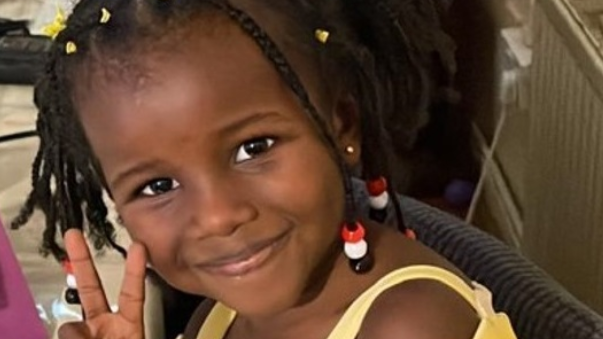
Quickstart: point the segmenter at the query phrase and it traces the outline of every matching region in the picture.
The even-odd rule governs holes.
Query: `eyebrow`
[[[265,120],[288,121],[282,115],[275,111],[265,111],[263,112],[255,112],[241,119],[236,120],[228,123],[218,129],[218,133],[225,135],[232,134],[246,126],[258,123]]]
[[[120,172],[116,175],[114,180],[110,182],[111,187],[118,187],[122,181],[128,178],[128,177],[144,171],[153,166],[158,162],[152,158],[148,160],[144,160]]]

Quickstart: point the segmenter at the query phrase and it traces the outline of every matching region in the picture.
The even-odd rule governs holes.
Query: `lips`
[[[204,263],[197,266],[212,275],[220,275],[230,277],[241,277],[258,269],[264,265],[283,245],[290,232],[286,231],[278,236],[253,243],[238,251],[226,254]]]

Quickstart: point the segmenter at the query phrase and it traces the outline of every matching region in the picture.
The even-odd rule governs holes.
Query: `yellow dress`
[[[486,288],[474,282],[472,287],[467,285],[461,278],[450,272],[433,266],[418,265],[403,268],[393,271],[382,278],[357,298],[346,311],[327,339],[354,339],[359,331],[365,316],[373,302],[381,293],[394,286],[412,280],[428,279],[437,281],[451,288],[463,297],[476,311],[480,319],[480,322],[473,339],[517,339],[508,318],[504,313],[495,313],[492,307],[491,294]],[[209,314],[197,335],[197,339],[223,339],[237,313],[218,302]]]

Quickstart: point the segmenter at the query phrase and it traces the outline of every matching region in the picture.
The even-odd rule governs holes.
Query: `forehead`
[[[223,20],[211,28],[202,30],[189,28],[167,33],[171,36],[149,48],[144,41],[123,53],[114,51],[102,51],[94,54],[72,72],[74,80],[74,99],[79,113],[85,113],[86,107],[83,103],[90,100],[109,99],[126,96],[138,96],[143,93],[167,87],[178,82],[178,89],[183,91],[195,82],[202,82],[220,79],[220,83],[232,82],[229,86],[243,85],[242,79],[258,81],[275,72],[271,64],[262,54],[255,43],[242,32],[230,21]],[[229,87],[235,92],[237,87]]]
[[[191,140],[198,142],[203,138],[209,138],[214,131],[249,112],[277,110],[285,105],[290,113],[295,111],[296,118],[306,119],[294,95],[281,79],[273,66],[263,55],[257,45],[235,26],[230,25],[214,31],[215,34],[192,35],[186,39],[181,39],[172,50],[159,50],[136,57],[136,73],[125,67],[117,67],[112,63],[98,64],[85,76],[80,76],[75,104],[86,135],[104,170],[108,170],[126,161],[158,151],[155,158],[163,158],[173,152],[173,147],[160,154],[158,150],[148,150],[164,138],[170,137],[173,145],[185,145]]]
[[[177,28],[167,30],[160,40],[149,44],[146,40],[126,49],[129,53],[117,54],[110,50],[104,52],[101,45],[97,55],[77,69],[75,73],[76,84],[73,97],[76,109],[83,120],[90,120],[95,118],[82,117],[90,107],[98,107],[99,101],[107,103],[131,105],[140,103],[144,93],[154,90],[158,95],[151,98],[159,99],[168,95],[161,89],[168,83],[186,79],[175,75],[202,75],[205,80],[213,76],[221,78],[220,83],[233,93],[249,91],[240,87],[249,82],[256,82],[268,76],[280,78],[280,86],[287,86],[276,71],[275,65],[268,59],[255,40],[241,29],[240,24],[220,12],[212,11],[198,16]],[[323,114],[328,116],[333,105],[332,92],[320,74],[320,68],[309,51],[307,38],[299,35],[314,36],[311,31],[306,32],[298,26],[292,34],[283,21],[285,17],[272,9],[252,9],[252,16],[273,39],[300,80],[308,94],[313,105]],[[179,95],[186,95],[187,86],[182,82],[175,87],[180,88]],[[192,82],[201,80],[188,76],[187,81]],[[301,38],[298,45],[294,43],[296,36]],[[254,86],[252,90],[261,90],[262,86]]]
[[[206,67],[225,66],[234,59],[255,63],[254,67],[269,65],[274,68],[274,63],[267,59],[266,50],[262,51],[258,45],[265,44],[264,39],[251,38],[249,32],[244,33],[239,22],[216,10],[202,12],[182,22],[168,24],[162,29],[153,28],[154,33],[151,37],[124,43],[112,43],[113,47],[95,46],[89,56],[71,73],[76,83],[74,96],[77,102],[87,94],[98,93],[99,87],[114,88],[116,84],[135,90],[147,86],[159,77],[158,70],[165,70],[170,66],[179,66],[169,61],[177,59],[185,61],[203,60],[203,63],[180,64],[184,68],[194,66]],[[310,29],[299,27],[287,21],[287,15],[273,9],[255,5],[253,9],[248,1],[241,1],[243,11],[251,11],[251,15],[276,43],[278,48],[299,78],[315,105],[320,106],[327,104],[329,100],[329,87],[321,76],[318,60],[308,41],[314,35]],[[229,67],[218,67],[228,72]],[[230,54],[225,60],[223,53]]]

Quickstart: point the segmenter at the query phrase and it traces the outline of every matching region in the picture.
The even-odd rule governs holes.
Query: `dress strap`
[[[201,327],[197,336],[197,339],[223,339],[237,313],[219,302],[214,305]]]

